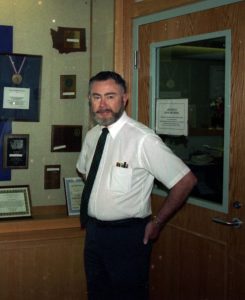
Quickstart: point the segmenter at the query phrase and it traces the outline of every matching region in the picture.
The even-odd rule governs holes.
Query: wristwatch
[[[155,225],[161,226],[161,222],[157,216],[155,215],[153,216],[152,217],[152,223],[157,224]]]

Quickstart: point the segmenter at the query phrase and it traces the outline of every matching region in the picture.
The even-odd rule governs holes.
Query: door
[[[244,48],[245,40],[245,4],[244,1],[183,15],[145,24],[139,26],[138,37],[138,59],[137,73],[138,85],[137,89],[138,97],[138,120],[150,126],[150,113],[151,97],[149,88],[151,84],[150,67],[150,46],[154,43],[227,30],[231,30],[231,46],[232,50],[231,59],[230,124],[230,132],[228,149],[229,155],[229,161],[228,203],[227,212],[223,212],[193,204],[187,203],[179,213],[174,216],[164,228],[159,239],[154,246],[150,275],[151,279],[150,283],[151,299],[162,300],[160,299],[175,300],[186,299],[191,300],[208,299],[212,300],[225,299],[245,299],[245,224],[241,225],[239,229],[231,225],[233,218],[238,218],[245,222],[245,144],[244,140],[245,130],[245,52]],[[157,209],[165,199],[161,196],[153,194],[152,200],[153,210]],[[213,218],[217,218],[228,223],[225,225],[213,222]]]

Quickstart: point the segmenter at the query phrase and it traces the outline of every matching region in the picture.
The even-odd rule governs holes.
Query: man
[[[151,129],[127,116],[125,109],[128,98],[125,81],[120,75],[114,72],[107,71],[99,73],[90,79],[89,88],[89,102],[91,113],[97,125],[87,133],[77,164],[77,170],[83,177],[89,180],[88,175],[98,139],[104,126],[109,129],[102,156],[90,196],[87,210],[88,216],[86,223],[86,235],[84,255],[89,299],[138,300],[148,299],[148,276],[152,241],[157,238],[162,227],[169,219],[183,204],[196,182],[196,179],[187,166],[171,152],[156,134]],[[152,190],[154,178],[163,183],[171,191],[156,216],[151,218],[151,210],[150,195]],[[81,205],[84,211],[83,195]]]

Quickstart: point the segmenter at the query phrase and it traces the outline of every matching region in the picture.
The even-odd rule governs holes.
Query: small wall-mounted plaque
[[[51,140],[51,152],[80,152],[82,143],[82,126],[78,125],[52,125]]]
[[[85,32],[85,28],[76,28],[58,27],[58,30],[56,31],[52,29],[51,30],[51,34],[53,42],[53,48],[57,49],[60,53],[65,53],[82,51],[86,51],[86,43]]]
[[[60,98],[63,99],[69,99],[76,98],[76,75],[60,75]]]
[[[29,135],[27,134],[6,134],[4,137],[4,146],[3,150],[4,154],[3,165],[4,168],[19,169],[27,169],[28,167],[29,153]]]
[[[47,165],[45,166],[44,177],[44,188],[47,189],[59,189],[60,187],[60,178],[61,166],[59,165]]]

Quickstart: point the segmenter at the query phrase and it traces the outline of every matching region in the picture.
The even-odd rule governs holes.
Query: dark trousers
[[[152,246],[151,241],[146,245],[143,244],[143,240],[145,227],[149,219],[133,219],[129,222],[116,224],[104,222],[98,222],[91,218],[86,225],[86,234],[84,254],[86,278],[87,278],[88,300],[144,300],[148,299],[148,291],[149,271],[150,257]]]

